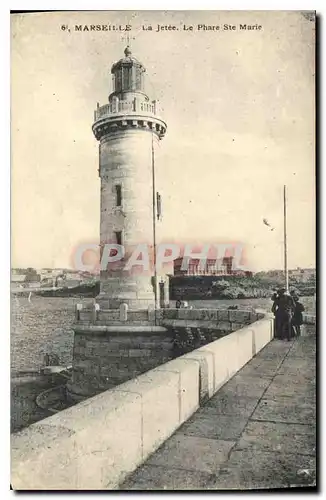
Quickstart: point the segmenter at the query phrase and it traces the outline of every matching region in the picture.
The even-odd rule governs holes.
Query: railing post
[[[112,106],[112,112],[114,113],[119,111],[120,105],[119,98],[116,96],[115,95],[112,99],[111,108]]]
[[[83,306],[82,304],[76,304],[75,309],[75,320],[78,321],[80,320],[80,311],[82,310]]]
[[[97,303],[96,302],[93,306],[92,315],[92,322],[95,323],[98,319],[98,313],[100,309],[100,305]]]
[[[128,319],[128,304],[124,303],[122,303],[119,308],[120,317],[120,321],[127,321]]]
[[[155,317],[155,307],[153,305],[149,305],[148,308],[148,320],[150,323],[154,323],[156,318]]]

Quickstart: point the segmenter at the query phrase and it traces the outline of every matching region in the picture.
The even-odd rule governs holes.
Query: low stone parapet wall
[[[135,324],[142,324],[146,325],[153,321],[151,309],[147,310],[134,310],[126,308],[116,309],[104,309],[100,308],[99,304],[94,304],[93,308],[88,307],[86,308],[79,306],[81,308],[76,308],[76,323],[88,325],[86,324],[108,325],[106,324],[114,325],[118,325],[125,321],[131,322]]]
[[[209,398],[271,340],[273,335],[273,320],[267,317],[189,353],[151,370],[136,378],[91,398],[39,422],[12,436],[12,462],[11,483],[14,490],[92,490],[115,489],[128,473],[132,472],[153,452],[185,421],[196,411],[202,401]]]
[[[268,343],[273,339],[273,318],[267,317],[235,331],[224,337],[182,356],[177,359],[198,360],[200,363],[200,401],[203,402],[212,397],[219,388],[223,385]]]
[[[145,310],[136,310],[130,309],[123,303],[119,309],[102,309],[99,304],[94,304],[93,307],[84,308],[81,304],[76,306],[76,323],[87,325],[91,324],[100,325],[114,325],[123,322],[146,325],[150,323],[160,325],[173,326],[175,321],[180,323],[182,321],[186,324],[202,325],[210,323],[216,328],[221,324],[249,324],[263,317],[262,313],[253,311],[241,310],[211,309],[198,309],[182,308],[178,309],[168,308],[154,310],[152,307]]]
[[[188,327],[195,328],[199,328],[207,330],[214,330],[218,331],[231,332],[243,326],[248,325],[264,317],[264,314],[257,312],[238,310],[199,309],[166,309],[163,313],[163,317],[160,323],[164,326],[172,328]]]

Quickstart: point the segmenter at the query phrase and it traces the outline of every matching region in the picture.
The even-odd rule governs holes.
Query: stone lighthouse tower
[[[95,112],[95,122],[92,127],[95,136],[99,143],[99,173],[101,180],[101,198],[100,239],[102,255],[109,248],[107,244],[117,244],[123,246],[123,253],[117,262],[108,264],[106,268],[101,270],[101,293],[97,300],[112,309],[118,308],[123,302],[133,309],[142,309],[153,306],[156,298],[158,303],[159,288],[153,275],[153,253],[155,249],[155,227],[157,215],[154,159],[157,142],[163,138],[166,131],[166,123],[160,118],[157,101],[151,101],[145,91],[145,67],[132,54],[128,46],[124,52],[125,56],[112,66],[113,91],[109,96],[109,103],[98,107]],[[151,258],[150,269],[133,266],[126,270],[126,265],[132,254],[142,248],[150,249],[148,254]],[[102,256],[102,263],[106,264],[106,258]]]
[[[156,228],[159,211],[157,202],[159,198],[155,183],[155,152],[159,141],[163,138],[166,131],[166,124],[159,115],[158,103],[150,99],[145,90],[145,67],[133,56],[128,46],[122,59],[112,65],[113,89],[106,104],[97,106],[92,130],[99,143],[99,174],[101,181],[100,231],[101,259],[100,293],[92,307],[77,306],[74,333],[72,376],[66,388],[70,400],[78,401],[115,386],[169,360],[173,355],[173,335],[169,328],[164,327],[163,307],[168,303],[168,278],[163,275],[158,276],[155,267]],[[128,263],[137,252],[137,248],[147,249],[148,256],[152,253],[148,268],[136,265],[128,267]],[[120,248],[124,250],[123,255],[111,255]],[[106,259],[108,247],[110,256],[117,259]]]

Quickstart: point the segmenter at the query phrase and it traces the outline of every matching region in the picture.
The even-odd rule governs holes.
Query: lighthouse
[[[96,107],[92,131],[99,144],[99,174],[101,182],[100,207],[100,236],[101,258],[100,293],[92,306],[77,305],[74,332],[72,375],[67,385],[67,394],[70,400],[76,402],[118,385],[173,358],[173,333],[170,328],[162,325],[163,309],[169,302],[169,286],[168,277],[156,268],[157,225],[161,208],[161,196],[155,183],[156,151],[159,143],[165,135],[167,126],[159,114],[158,102],[150,99],[145,90],[145,66],[132,55],[131,50],[127,47],[122,58],[111,67],[113,87],[106,104]],[[145,250],[151,258],[147,267],[128,264],[139,248]],[[123,254],[114,255],[119,250],[123,248]]]
[[[114,64],[111,69],[113,88],[109,96],[107,104],[96,106],[93,128],[94,137],[99,141],[99,174],[101,181],[100,222],[101,271],[101,289],[98,301],[111,309],[116,309],[123,303],[132,309],[143,309],[152,306],[159,306],[160,289],[153,265],[155,261],[154,254],[156,246],[157,201],[158,195],[155,184],[155,156],[158,143],[164,137],[167,125],[159,115],[158,101],[150,99],[145,90],[146,71],[144,65],[134,57],[129,47],[124,50],[124,57]],[[131,256],[141,250],[147,250],[151,268],[144,269],[140,266],[126,265]],[[119,245],[117,260],[113,264],[114,253],[113,244]],[[109,257],[102,252],[110,253]]]

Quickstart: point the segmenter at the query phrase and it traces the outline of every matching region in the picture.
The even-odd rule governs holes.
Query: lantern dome
[[[124,51],[124,57],[119,60],[118,62],[114,63],[111,69],[111,73],[113,76],[113,94],[116,95],[127,92],[139,92],[144,93],[144,75],[146,70],[142,63],[133,56],[129,46],[127,46]]]

